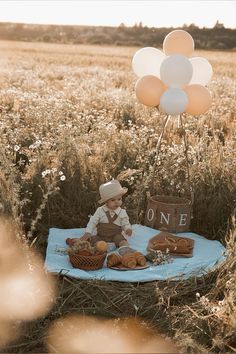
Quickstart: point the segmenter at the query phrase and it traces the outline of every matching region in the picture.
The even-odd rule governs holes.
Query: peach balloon
[[[191,35],[187,32],[183,30],[175,30],[171,32],[165,37],[163,44],[163,50],[166,55],[179,54],[183,55],[188,57],[191,56],[194,50],[194,41]]]
[[[141,78],[136,82],[135,89],[136,95],[139,101],[144,105],[154,107],[159,105],[161,96],[165,90],[165,87],[163,83],[160,79],[155,76],[151,75],[146,75]]]
[[[205,87],[201,85],[195,84],[184,87],[184,91],[186,92],[189,101],[185,111],[190,114],[195,115],[199,115],[204,113],[210,108],[211,104],[211,96],[209,90]]]

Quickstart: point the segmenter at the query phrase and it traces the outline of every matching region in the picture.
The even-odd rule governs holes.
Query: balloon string
[[[182,114],[180,114],[179,117],[179,119],[181,126],[183,134],[184,146],[184,151],[186,160],[187,172],[188,186],[191,200],[191,204],[193,207],[194,197],[194,193],[191,185],[190,176],[189,160],[188,157],[188,145],[187,141],[186,132],[183,125]]]
[[[151,195],[153,194],[154,190],[154,184],[155,172],[157,164],[158,157],[161,144],[164,132],[169,120],[170,116],[171,115],[167,115],[165,118],[162,128],[162,130],[157,142],[155,150],[155,159],[152,172],[150,185],[150,189]]]
[[[180,115],[178,115],[177,127],[179,130],[180,126]]]

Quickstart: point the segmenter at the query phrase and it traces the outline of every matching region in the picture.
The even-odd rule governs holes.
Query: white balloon
[[[192,65],[190,61],[187,57],[178,54],[174,54],[167,57],[166,58],[162,63],[160,69],[160,75],[161,79],[167,86],[180,88],[187,85],[190,81],[192,77],[193,70]]]
[[[208,61],[208,60],[202,57],[194,57],[190,59],[193,69],[193,74],[190,82],[191,86],[193,84],[199,84],[203,86],[205,86],[211,79],[213,72],[212,66],[211,65]]]
[[[163,93],[160,99],[160,110],[165,113],[169,115],[176,115],[180,114],[184,112],[188,104],[188,97],[187,95],[182,89],[178,88],[169,88],[168,90]]]
[[[160,67],[162,62],[166,57],[164,53],[160,50],[153,47],[144,47],[136,52],[133,57],[132,62],[132,67],[135,74],[139,77],[140,77],[148,75],[152,75],[156,76],[160,79]]]

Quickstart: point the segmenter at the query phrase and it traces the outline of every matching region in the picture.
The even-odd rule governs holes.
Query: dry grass
[[[48,227],[72,228],[85,226],[89,215],[97,206],[99,184],[108,179],[117,177],[129,190],[125,203],[132,223],[143,223],[146,204],[146,194],[149,188],[151,167],[154,163],[156,143],[160,133],[164,117],[154,109],[144,107],[137,102],[134,91],[135,77],[131,69],[131,58],[138,48],[62,45],[9,42],[0,41],[0,129],[1,133],[0,150],[0,211],[11,216],[20,224],[30,243],[43,254],[46,248]],[[215,306],[213,301],[229,300],[232,295],[228,291],[224,282],[223,269],[229,269],[235,261],[235,254],[231,253],[228,264],[219,272],[198,281],[192,280],[183,284],[163,284],[164,294],[155,297],[156,284],[134,285],[99,284],[63,279],[54,311],[41,321],[27,326],[25,339],[8,350],[34,352],[41,342],[46,324],[61,315],[73,311],[122,317],[122,312],[147,318],[154,324],[183,339],[182,347],[195,349],[201,342],[203,350],[221,351],[235,347],[233,333],[225,342],[220,331],[221,325],[231,333],[234,327],[225,316],[211,316],[196,298],[196,291],[210,299],[210,309]],[[209,87],[213,98],[212,108],[204,115],[196,118],[185,114],[183,118],[189,145],[190,177],[195,196],[191,229],[208,237],[220,240],[225,243],[225,235],[229,234],[231,216],[235,207],[236,194],[235,171],[235,125],[236,121],[235,100],[235,73],[236,53],[203,51],[195,54],[209,59],[213,66],[214,75]],[[182,133],[177,126],[177,121],[173,118],[167,128],[157,164],[154,187],[156,193],[189,197]],[[117,294],[117,301],[106,303],[106,292]],[[91,303],[90,292],[96,290],[96,301]],[[213,292],[215,282],[222,292]],[[150,302],[150,287],[154,295]],[[137,303],[138,311],[133,306]],[[162,314],[160,323],[158,315]]]

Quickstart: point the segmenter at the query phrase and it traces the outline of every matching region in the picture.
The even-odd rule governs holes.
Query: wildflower
[[[220,311],[220,307],[218,306],[214,306],[211,308],[211,312],[214,313]]]
[[[66,179],[65,175],[61,175],[60,180],[63,181]]]
[[[29,148],[32,149],[32,150],[37,148],[40,147],[41,143],[42,145],[42,141],[39,139],[38,141],[37,139],[35,143],[30,145]]]
[[[201,302],[203,306],[205,306],[209,305],[209,299],[207,297],[203,296],[200,298],[200,302]]]
[[[42,171],[42,173],[41,173],[43,178],[50,174],[51,172],[51,170],[49,169],[45,169],[47,170]]]

